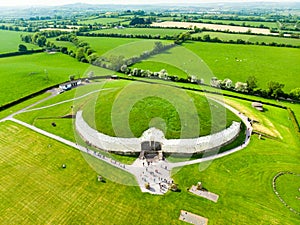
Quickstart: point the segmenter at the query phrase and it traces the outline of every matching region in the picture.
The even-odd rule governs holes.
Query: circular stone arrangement
[[[279,177],[282,177],[284,175],[290,175],[297,176],[300,180],[300,174],[292,173],[294,172],[279,172],[279,173],[275,175],[272,182],[273,190],[274,192],[282,203],[291,211],[297,214],[298,215],[300,215],[300,212],[295,209],[288,204],[283,198],[280,194],[277,189],[277,185],[276,183]],[[299,196],[295,196],[295,199],[296,197],[299,202],[300,200],[300,186],[299,188]]]

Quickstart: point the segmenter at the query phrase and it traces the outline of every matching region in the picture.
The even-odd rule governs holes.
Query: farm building
[[[81,85],[82,81],[80,80],[75,80],[73,81],[72,81],[65,83],[59,85],[59,88],[64,91],[70,90],[74,87],[78,87],[76,86]]]

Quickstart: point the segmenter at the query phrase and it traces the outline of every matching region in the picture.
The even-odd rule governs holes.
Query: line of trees
[[[190,40],[194,41],[207,42],[218,43],[233,44],[252,45],[270,46],[279,47],[299,48],[300,48],[300,46],[298,45],[286,44],[282,43],[270,42],[272,43],[258,42],[252,42],[247,40],[247,41],[242,39],[232,40],[221,40],[221,39],[217,37],[211,38],[209,34],[205,34],[202,38],[201,36],[195,37],[191,36]]]
[[[81,62],[93,64],[93,65],[109,69],[116,71],[120,71],[123,65],[129,66],[134,64],[149,57],[167,50],[177,45],[174,44],[169,44],[165,45],[160,42],[155,42],[152,50],[142,52],[139,56],[134,56],[127,59],[123,56],[113,55],[107,56],[109,57],[100,56],[90,47],[89,43],[80,40],[76,35],[72,33],[64,34],[56,38],[56,41],[65,41],[73,43],[77,51],[70,50],[66,47],[57,47],[54,43],[50,42],[47,43],[47,48],[51,49],[55,49],[65,54],[67,54],[75,58]]]
[[[213,87],[245,94],[254,95],[266,98],[281,99],[300,101],[300,87],[292,90],[288,93],[284,93],[283,89],[285,85],[281,83],[274,81],[269,81],[267,84],[267,89],[265,90],[257,87],[257,78],[254,76],[249,76],[245,82],[241,82],[239,81],[234,84],[229,78],[223,79],[225,80],[220,80],[215,77],[211,78],[209,86]],[[186,78],[180,78],[175,75],[169,75],[165,68],[158,72],[154,72],[149,70],[145,70],[138,68],[130,68],[123,64],[120,71],[129,76],[149,78],[166,80],[175,82],[188,83],[192,83],[202,85],[207,85],[203,78],[199,79],[195,76],[189,76]]]

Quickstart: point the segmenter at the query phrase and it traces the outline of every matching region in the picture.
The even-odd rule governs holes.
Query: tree
[[[21,44],[19,46],[19,51],[22,52],[26,52],[27,51],[27,47],[25,45]]]
[[[132,26],[140,24],[146,24],[146,20],[145,22],[144,18],[134,17],[136,18],[134,18],[131,20],[129,25],[133,25]]]
[[[121,72],[125,73],[127,70],[127,65],[125,64],[123,65],[122,65],[120,69],[121,71]]]
[[[79,49],[78,47],[76,54],[76,59],[79,61],[83,61],[81,60],[85,59],[84,49],[81,47]]]
[[[300,88],[296,88],[292,90],[291,89],[290,96],[292,98],[298,100],[300,100]]]
[[[47,41],[46,37],[43,35],[42,35],[38,37],[36,41],[36,44],[40,47],[42,47],[46,45],[46,41]]]
[[[233,87],[233,83],[232,80],[231,80],[227,78],[222,81],[221,82],[221,87],[227,89],[231,89]]]
[[[75,79],[75,75],[70,75],[69,78],[70,81],[74,81]]]
[[[235,85],[235,90],[241,92],[247,92],[248,88],[247,87],[247,83],[237,82]]]
[[[267,83],[268,88],[268,92],[267,90],[269,96],[274,97],[275,99],[279,99],[277,98],[283,96],[284,93],[282,89],[283,89],[285,85],[278,82],[272,81],[271,81]]]
[[[124,63],[124,61],[125,57],[121,55],[112,55],[109,57],[109,61],[111,64],[111,69],[117,71],[119,71],[121,67]]]
[[[207,35],[204,35],[202,39],[206,42],[210,42],[211,38],[210,39],[210,35],[206,34]]]
[[[246,81],[248,90],[250,91],[248,92],[252,92],[257,86],[257,78],[254,76],[249,76]]]
[[[162,42],[158,41],[154,43],[154,47],[153,51],[156,53],[160,52],[163,48],[163,46]]]

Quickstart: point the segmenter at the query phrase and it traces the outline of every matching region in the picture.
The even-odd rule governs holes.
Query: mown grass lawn
[[[54,224],[69,223],[102,224],[183,224],[178,219],[181,208],[208,218],[210,224],[299,224],[299,216],[294,214],[281,203],[273,192],[272,187],[272,180],[275,174],[281,171],[292,171],[299,174],[299,153],[300,143],[293,131],[291,123],[285,110],[269,107],[266,115],[279,131],[283,138],[275,140],[269,139],[259,140],[258,136],[254,135],[249,146],[245,149],[232,155],[214,161],[209,164],[205,163],[189,166],[173,171],[173,178],[182,191],[178,193],[169,193],[163,196],[153,196],[141,193],[139,188],[119,184],[106,179],[106,183],[96,183],[96,176],[104,171],[112,171],[115,177],[128,177],[97,161],[84,157],[75,150],[37,134],[11,122],[0,123],[1,130],[0,141],[0,175],[1,204],[0,209],[0,224],[7,224],[50,223]],[[204,187],[220,196],[219,201],[214,203],[189,193],[186,189],[202,180]],[[61,169],[63,162],[68,166],[65,170]],[[244,107],[252,107],[247,103]],[[149,212],[149,208],[156,209]]]
[[[22,113],[16,117],[29,123],[70,140],[75,141],[74,131],[75,130],[71,119],[64,119],[63,116],[74,114],[78,110],[83,110],[83,116],[90,126],[108,135],[124,137],[140,137],[145,130],[152,126],[156,127],[164,131],[166,138],[189,138],[203,136],[220,131],[231,125],[233,121],[241,121],[233,113],[216,103],[210,102],[203,96],[189,92],[180,91],[175,88],[168,87],[161,85],[154,85],[121,81],[113,81],[92,85],[88,85],[84,87],[60,95],[41,104],[35,107],[55,104],[55,103],[81,96],[88,91],[97,90],[101,88],[105,88],[103,91],[92,94],[80,99],[37,111]],[[51,126],[52,121],[56,123],[57,127]],[[126,126],[128,118],[128,127]]]

